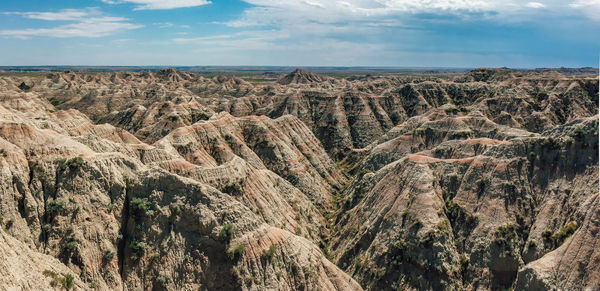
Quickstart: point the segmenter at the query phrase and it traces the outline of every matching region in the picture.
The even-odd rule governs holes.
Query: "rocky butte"
[[[554,70],[518,71],[503,69],[479,69],[460,74],[397,74],[335,78],[299,69],[270,82],[256,82],[233,76],[208,77],[171,69],[152,72],[64,73],[3,73],[0,77],[0,290],[9,290],[353,290],[596,290],[600,289],[600,197],[598,189],[598,75],[562,74]]]

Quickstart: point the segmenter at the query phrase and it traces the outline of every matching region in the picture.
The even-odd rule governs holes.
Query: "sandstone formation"
[[[600,240],[600,202],[598,176],[598,76],[564,75],[555,71],[526,72],[503,69],[480,69],[457,75],[390,75],[343,78],[326,77],[299,69],[272,82],[253,83],[236,76],[207,77],[165,68],[155,72],[12,74],[0,78],[0,290],[88,289],[107,290],[471,290],[530,289],[592,290],[600,288],[600,254],[595,247]]]

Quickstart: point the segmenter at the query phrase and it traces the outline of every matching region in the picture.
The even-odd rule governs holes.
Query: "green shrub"
[[[74,277],[70,274],[65,274],[64,276],[63,287],[68,290],[70,290],[74,285]]]
[[[556,150],[560,149],[560,142],[557,140],[551,137],[549,138],[541,139],[539,142],[539,146],[544,150]]]
[[[80,157],[77,157],[70,159],[67,161],[66,162],[66,166],[68,166],[71,171],[74,171],[80,168],[83,164],[83,159]]]
[[[445,111],[446,113],[450,114],[454,114],[458,113],[458,108],[454,107],[450,108],[446,108]]]
[[[103,257],[107,260],[111,260],[116,254],[117,253],[113,250],[106,250],[104,253]]]
[[[77,248],[78,245],[76,241],[71,241],[73,240],[66,242],[64,245],[65,249],[70,252],[74,252]]]
[[[514,223],[510,223],[500,227],[495,231],[494,236],[494,242],[499,245],[504,247],[508,250],[514,248],[515,241],[517,237],[516,233],[517,227]]]
[[[231,260],[236,261],[240,259],[244,251],[244,246],[240,244],[241,245],[239,245],[232,249],[228,249],[227,254]]]
[[[227,243],[231,240],[233,233],[233,225],[230,223],[228,223],[224,225],[222,229],[218,235],[219,239]]]
[[[274,245],[271,245],[268,250],[265,250],[262,255],[261,257],[267,261],[267,262],[271,262],[274,256],[275,250],[276,250]]]
[[[130,210],[133,215],[138,218],[143,217],[145,216],[149,209],[150,205],[147,198],[132,198],[130,202]]]
[[[241,188],[238,184],[234,183],[229,183],[224,187],[223,192],[231,195],[236,196],[240,195],[243,193]]]
[[[130,243],[129,248],[131,249],[132,253],[130,257],[132,258],[130,259],[136,260],[142,256],[146,250],[147,246],[145,242],[137,240],[138,239],[133,239]]]
[[[75,157],[68,160],[63,158],[55,160],[54,162],[57,166],[58,173],[59,172],[64,172],[67,168],[71,170],[71,171],[75,171],[79,169],[83,164],[84,162],[82,158],[80,157]]]
[[[465,226],[467,230],[472,230],[478,225],[479,221],[478,217],[474,215],[469,213],[462,207],[458,204],[451,200],[445,200],[445,206],[444,211],[450,222],[453,227],[461,226]]]
[[[362,268],[363,264],[361,260],[358,258],[357,257],[354,261],[354,265],[357,270]]]
[[[51,98],[50,100],[49,98],[49,102],[54,106],[57,106],[63,103],[63,102],[57,99],[53,98]]]
[[[571,135],[571,137],[575,138],[578,141],[580,141],[584,139],[586,133],[583,129],[579,127],[580,128],[576,128]]]
[[[60,285],[61,285],[67,290],[71,290],[74,286],[74,277],[70,274],[64,274],[61,278],[57,273],[50,270],[44,270],[42,274],[47,277],[53,278],[52,279],[50,283],[51,287],[56,287]]]
[[[463,277],[463,280],[468,274],[470,262],[469,258],[464,254],[460,254],[459,260],[460,268],[460,272]]]
[[[33,167],[33,169],[34,173],[41,174],[41,175],[45,174],[45,170],[43,166],[40,164],[36,162]]]
[[[476,181],[477,191],[476,189],[477,193],[478,198],[479,198],[484,194],[486,189],[486,185],[489,183],[489,179],[485,177],[482,177]]]
[[[553,246],[553,240],[552,235],[553,237],[553,232],[550,230],[546,230],[542,232],[542,236],[544,244],[546,247],[547,248],[552,248]]]
[[[168,281],[169,280],[165,277],[163,276],[159,276],[156,278],[156,282],[162,284],[166,284]]]
[[[404,258],[404,254],[407,248],[407,244],[406,243],[403,239],[400,239],[390,244],[387,251],[388,256],[389,256],[392,263],[396,264],[400,264]]]
[[[448,139],[452,140],[453,139],[460,139],[469,138],[470,134],[471,136],[471,131],[454,131],[448,133]]]
[[[192,116],[192,120],[194,123],[201,120],[207,120],[211,117],[209,115],[204,112],[198,112]]]
[[[516,200],[518,195],[517,186],[512,183],[506,183],[502,186],[504,186],[505,196],[505,198],[512,203],[514,203]]]
[[[562,228],[559,232],[554,235],[554,239],[556,244],[556,247],[560,246],[561,244],[577,230],[578,226],[579,225],[575,222],[570,222]]]
[[[169,207],[171,211],[172,214],[175,215],[179,215],[181,213],[181,209],[180,205],[175,203],[171,203]]]
[[[50,217],[54,217],[58,215],[64,215],[65,209],[64,204],[65,204],[62,200],[55,199],[48,201],[48,202],[46,206],[46,212]]]
[[[577,222],[571,221],[565,225],[562,229],[555,233],[550,230],[545,230],[542,234],[543,239],[545,248],[550,250],[555,249],[562,245],[565,240],[569,237],[577,230],[578,226]]]

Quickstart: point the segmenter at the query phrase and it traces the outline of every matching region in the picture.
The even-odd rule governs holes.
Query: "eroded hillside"
[[[1,287],[31,290],[59,288],[130,290],[240,290],[481,289],[600,289],[600,253],[595,246],[600,239],[600,198],[598,187],[598,77],[544,72],[520,72],[508,70],[475,70],[462,75],[397,75],[333,78],[298,69],[274,82],[251,83],[235,76],[206,77],[170,69],[155,72],[7,74],[0,78],[0,147]]]

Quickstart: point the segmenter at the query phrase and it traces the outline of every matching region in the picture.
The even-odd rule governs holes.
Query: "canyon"
[[[506,69],[477,69],[459,73],[360,74],[349,76],[320,74],[299,69],[272,80],[259,80],[233,74],[210,76],[171,69],[151,71],[1,73],[0,82],[0,290],[449,290],[595,290],[600,288],[600,215],[598,121],[598,75],[561,73],[555,70],[521,71]]]

